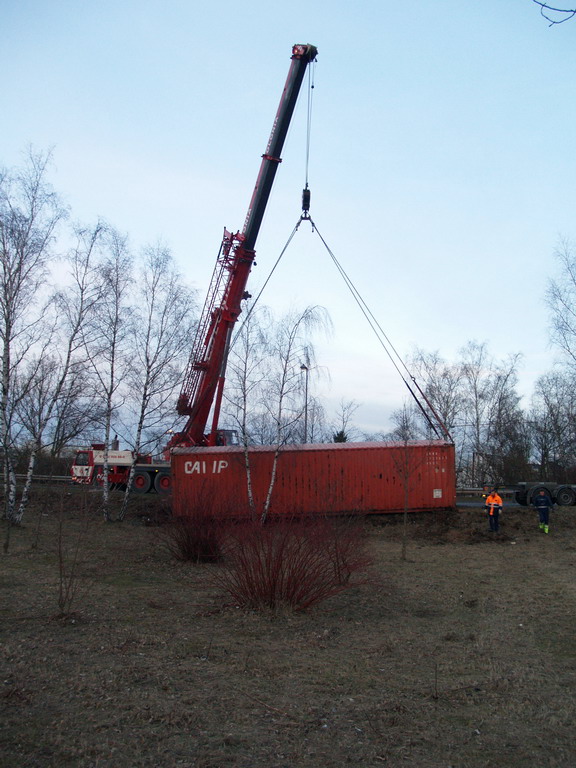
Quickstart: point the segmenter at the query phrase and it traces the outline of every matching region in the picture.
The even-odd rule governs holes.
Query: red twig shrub
[[[230,524],[230,517],[214,500],[209,488],[199,486],[193,492],[182,495],[179,500],[178,511],[179,515],[161,530],[160,537],[165,547],[172,556],[181,561],[196,563],[216,562],[222,558],[222,544],[225,533]]]
[[[195,514],[186,517],[176,518],[161,529],[160,536],[163,544],[171,555],[177,560],[196,563],[207,562],[216,562],[222,558],[222,543],[223,527],[221,521],[209,514]]]
[[[228,527],[224,541],[224,563],[213,578],[242,608],[275,610],[284,605],[296,611],[302,611],[362,581],[352,579],[353,574],[365,571],[370,562],[361,526],[353,523],[334,522],[322,519],[270,519],[264,526],[255,520]]]

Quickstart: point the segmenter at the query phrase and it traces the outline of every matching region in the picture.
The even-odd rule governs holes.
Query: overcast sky
[[[100,215],[129,236],[134,249],[160,239],[170,246],[187,281],[205,295],[224,228],[241,229],[288,69],[293,42],[317,45],[309,173],[313,219],[401,355],[407,357],[416,345],[452,360],[469,340],[485,342],[498,360],[521,351],[520,391],[528,398],[535,379],[553,365],[544,295],[548,279],[555,274],[554,251],[561,238],[576,238],[575,77],[576,21],[550,28],[531,0],[445,0],[324,2],[121,0],[87,3],[63,0],[4,0],[0,5],[0,64],[3,85],[0,165],[18,165],[27,146],[55,152],[51,181],[71,207],[74,218],[90,224]],[[329,368],[330,382],[313,382],[334,404],[343,399],[363,403],[356,420],[367,431],[387,430],[389,412],[402,404],[405,389],[346,290],[319,239],[307,228],[298,233],[261,299],[276,312],[319,303],[329,311],[335,328],[331,340],[318,339],[319,363]],[[306,166],[306,91],[305,87],[291,128],[260,237],[249,290],[255,296],[298,219]]]

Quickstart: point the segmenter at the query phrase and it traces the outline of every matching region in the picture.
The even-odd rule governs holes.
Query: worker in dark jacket
[[[540,489],[539,493],[534,498],[533,505],[538,512],[539,518],[539,526],[540,530],[547,534],[549,533],[549,514],[553,504],[553,502],[550,496],[544,489]]]
[[[495,488],[486,498],[485,504],[485,508],[488,514],[489,520],[490,530],[494,532],[499,532],[499,515],[502,508],[502,499]]]

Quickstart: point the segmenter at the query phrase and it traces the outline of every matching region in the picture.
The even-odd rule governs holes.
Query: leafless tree
[[[127,237],[111,227],[106,227],[105,244],[106,254],[100,267],[99,300],[90,322],[84,327],[83,338],[87,360],[96,383],[96,387],[103,404],[104,420],[102,426],[104,437],[103,488],[102,507],[104,518],[109,521],[109,467],[108,456],[111,440],[113,422],[117,417],[123,403],[122,388],[125,381],[129,357],[127,344],[129,339],[131,307],[129,301],[133,280],[132,268],[133,260],[129,251]]]
[[[546,294],[546,299],[551,315],[551,340],[561,351],[567,363],[572,369],[576,371],[576,262],[575,245],[569,240],[563,239],[554,253],[559,266],[559,275],[557,279],[550,281]]]
[[[275,427],[275,449],[269,486],[260,519],[264,523],[268,516],[281,448],[285,444],[293,441],[294,427],[303,416],[302,381],[300,370],[302,351],[306,350],[307,360],[315,367],[314,349],[310,341],[312,335],[322,329],[325,333],[330,327],[330,320],[325,310],[318,306],[309,306],[300,314],[293,312],[279,324],[276,335],[271,342],[271,353],[276,364],[270,371],[268,382],[264,389],[264,397],[262,405],[269,415]]]
[[[462,414],[463,406],[463,394],[462,390],[463,376],[462,364],[458,361],[454,363],[449,363],[442,358],[438,351],[432,352],[427,352],[421,349],[416,349],[411,358],[409,366],[414,373],[418,381],[423,383],[425,395],[450,433],[454,434],[457,423]],[[423,429],[427,426],[423,424]]]
[[[97,397],[86,366],[74,364],[71,368],[59,398],[55,403],[52,420],[48,425],[45,443],[51,457],[59,457],[73,441],[81,439],[85,442],[89,441],[88,435],[92,435],[94,425],[104,423],[104,414],[101,400]]]
[[[268,377],[270,352],[269,341],[273,334],[274,321],[268,307],[260,307],[250,311],[235,336],[228,359],[226,386],[224,396],[225,401],[223,415],[238,431],[244,445],[269,444],[273,441],[273,431],[270,421],[257,405],[261,400],[261,391]]]
[[[308,394],[307,425],[308,439],[310,443],[321,443],[330,442],[332,437],[327,427],[326,414],[325,408],[321,400],[318,396]]]
[[[465,345],[455,363],[446,362],[437,352],[430,353],[417,349],[409,364],[421,384],[426,397],[455,440],[458,478],[461,483],[482,484],[490,478],[493,482],[504,475],[515,474],[526,468],[529,452],[525,420],[519,404],[520,399],[516,391],[517,371],[521,355],[513,355],[502,361],[494,360],[486,344],[473,341]],[[409,405],[406,409],[396,412],[396,428],[392,434],[401,437],[431,437],[429,426],[416,406]]]
[[[50,154],[40,154],[30,151],[22,168],[17,171],[0,171],[0,341],[1,363],[0,418],[1,441],[3,452],[5,491],[5,516],[12,522],[19,522],[16,507],[16,481],[11,455],[14,444],[13,430],[15,410],[27,391],[27,385],[35,379],[22,373],[26,359],[43,343],[46,350],[51,330],[46,328],[45,315],[41,305],[47,297],[46,290],[49,264],[53,257],[52,248],[57,225],[65,217],[66,212],[56,194],[46,180]],[[42,359],[37,353],[36,360]]]
[[[269,365],[269,341],[274,323],[270,311],[265,306],[250,310],[235,337],[228,360],[227,375],[227,385],[225,391],[225,403],[223,414],[238,431],[244,448],[244,460],[246,476],[248,501],[252,518],[256,517],[256,505],[254,496],[250,461],[248,449],[250,445],[271,443],[274,435],[273,427],[266,413],[254,406],[261,401],[261,391],[268,377]]]
[[[186,287],[182,277],[176,269],[170,251],[162,244],[144,248],[143,257],[137,265],[140,276],[134,298],[134,307],[130,318],[129,343],[131,353],[126,379],[128,399],[132,404],[130,426],[135,428],[134,436],[130,443],[134,457],[119,518],[124,518],[134,475],[137,454],[152,447],[157,447],[159,439],[166,441],[166,428],[175,420],[174,405],[176,390],[180,385],[189,354],[190,341],[193,337],[195,303],[191,290]]]
[[[28,363],[29,374],[26,378],[27,382],[19,407],[20,420],[30,436],[30,452],[27,471],[18,511],[15,516],[17,523],[21,520],[27,505],[37,457],[45,445],[47,429],[56,412],[58,405],[62,405],[68,394],[68,378],[84,364],[82,336],[85,326],[98,301],[99,293],[95,276],[94,254],[102,234],[103,228],[99,222],[92,230],[77,229],[77,242],[69,257],[72,282],[68,289],[57,294],[53,302],[57,315],[53,330],[39,355]]]
[[[226,412],[240,432],[245,448],[248,497],[252,515],[265,521],[269,511],[281,447],[288,443],[299,442],[305,406],[304,397],[304,381],[301,368],[303,359],[310,369],[315,368],[314,349],[311,339],[315,332],[330,330],[330,320],[322,307],[307,307],[302,313],[292,312],[276,322],[266,308],[252,313],[250,319],[243,326],[233,346],[229,360],[226,394]],[[255,444],[267,444],[276,446],[267,495],[261,510],[257,510],[252,488],[248,446]]]
[[[420,411],[409,403],[404,403],[402,408],[394,410],[391,415],[390,419],[394,426],[393,430],[385,436],[385,440],[400,441],[405,441],[416,440],[422,437],[422,427],[419,418]]]
[[[405,404],[402,408],[395,412],[394,417],[396,427],[389,437],[396,445],[390,446],[392,459],[396,471],[403,491],[403,524],[401,556],[404,562],[407,558],[408,524],[408,511],[410,507],[410,495],[418,485],[419,476],[418,472],[422,465],[423,461],[421,452],[416,453],[411,446],[418,428],[415,418],[416,410],[409,404]]]
[[[360,406],[360,403],[352,399],[348,400],[341,399],[336,414],[336,418],[332,425],[332,440],[335,442],[346,442],[358,439],[359,433],[357,429],[353,424],[352,420],[354,415]]]
[[[502,481],[502,457],[522,432],[522,415],[519,406],[519,397],[516,392],[517,370],[521,356],[516,354],[501,362],[496,362],[489,352],[486,344],[473,341],[468,343],[462,352],[464,415],[467,432],[464,437],[462,450],[472,456],[473,471],[475,476],[470,478],[471,482],[479,484]]]
[[[531,431],[533,444],[536,450],[536,458],[546,478],[566,482],[571,479],[575,469],[576,443],[576,430],[575,426],[576,408],[574,389],[576,382],[576,246],[569,238],[563,238],[554,253],[558,266],[558,273],[555,279],[550,280],[546,293],[546,299],[550,314],[550,334],[552,343],[560,350],[561,356],[557,368],[541,377],[536,383],[530,417],[533,427]]]
[[[278,425],[276,407],[279,390],[284,392],[283,418],[285,423],[281,430],[286,433],[283,442],[301,442],[303,438],[303,416],[305,408],[305,380],[303,365],[311,372],[310,378],[325,375],[324,369],[316,364],[310,336],[319,329],[329,332],[330,322],[324,310],[314,307],[304,311],[302,316],[306,329],[293,344],[290,340],[290,330],[297,323],[298,313],[293,312],[279,319],[274,318],[267,307],[252,311],[234,340],[228,361],[224,415],[239,431],[246,445],[269,445],[277,443]],[[325,439],[324,412],[321,402],[308,392],[308,435],[321,441]],[[282,350],[284,346],[292,348],[292,359],[287,361]],[[285,376],[290,370],[290,386],[282,377],[281,366]]]
[[[269,341],[269,368],[261,396],[260,406],[267,414],[274,427],[275,437],[274,442],[278,444],[297,442],[296,426],[302,418],[304,409],[303,390],[304,385],[301,373],[301,360],[305,349],[310,368],[315,367],[314,350],[310,340],[312,334],[325,327],[328,321],[326,313],[321,307],[312,306],[306,308],[301,314],[296,311],[291,312],[276,325],[274,336]]]
[[[539,468],[539,477],[559,482],[576,482],[576,381],[574,371],[563,369],[549,372],[538,379],[535,386],[528,422],[530,426],[530,437],[535,459]]]

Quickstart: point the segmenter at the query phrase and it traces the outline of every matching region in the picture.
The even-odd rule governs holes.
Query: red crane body
[[[233,328],[241,312],[241,300],[246,297],[245,291],[255,254],[254,248],[269,198],[284,143],[307,67],[316,58],[317,50],[313,45],[293,45],[290,68],[267,146],[265,151],[242,232],[231,234],[226,229],[193,345],[190,359],[177,405],[178,414],[189,416],[182,432],[174,435],[168,447],[214,445],[218,443],[218,420],[223,389],[227,356]],[[214,409],[210,432],[206,435],[206,426],[213,405]]]

